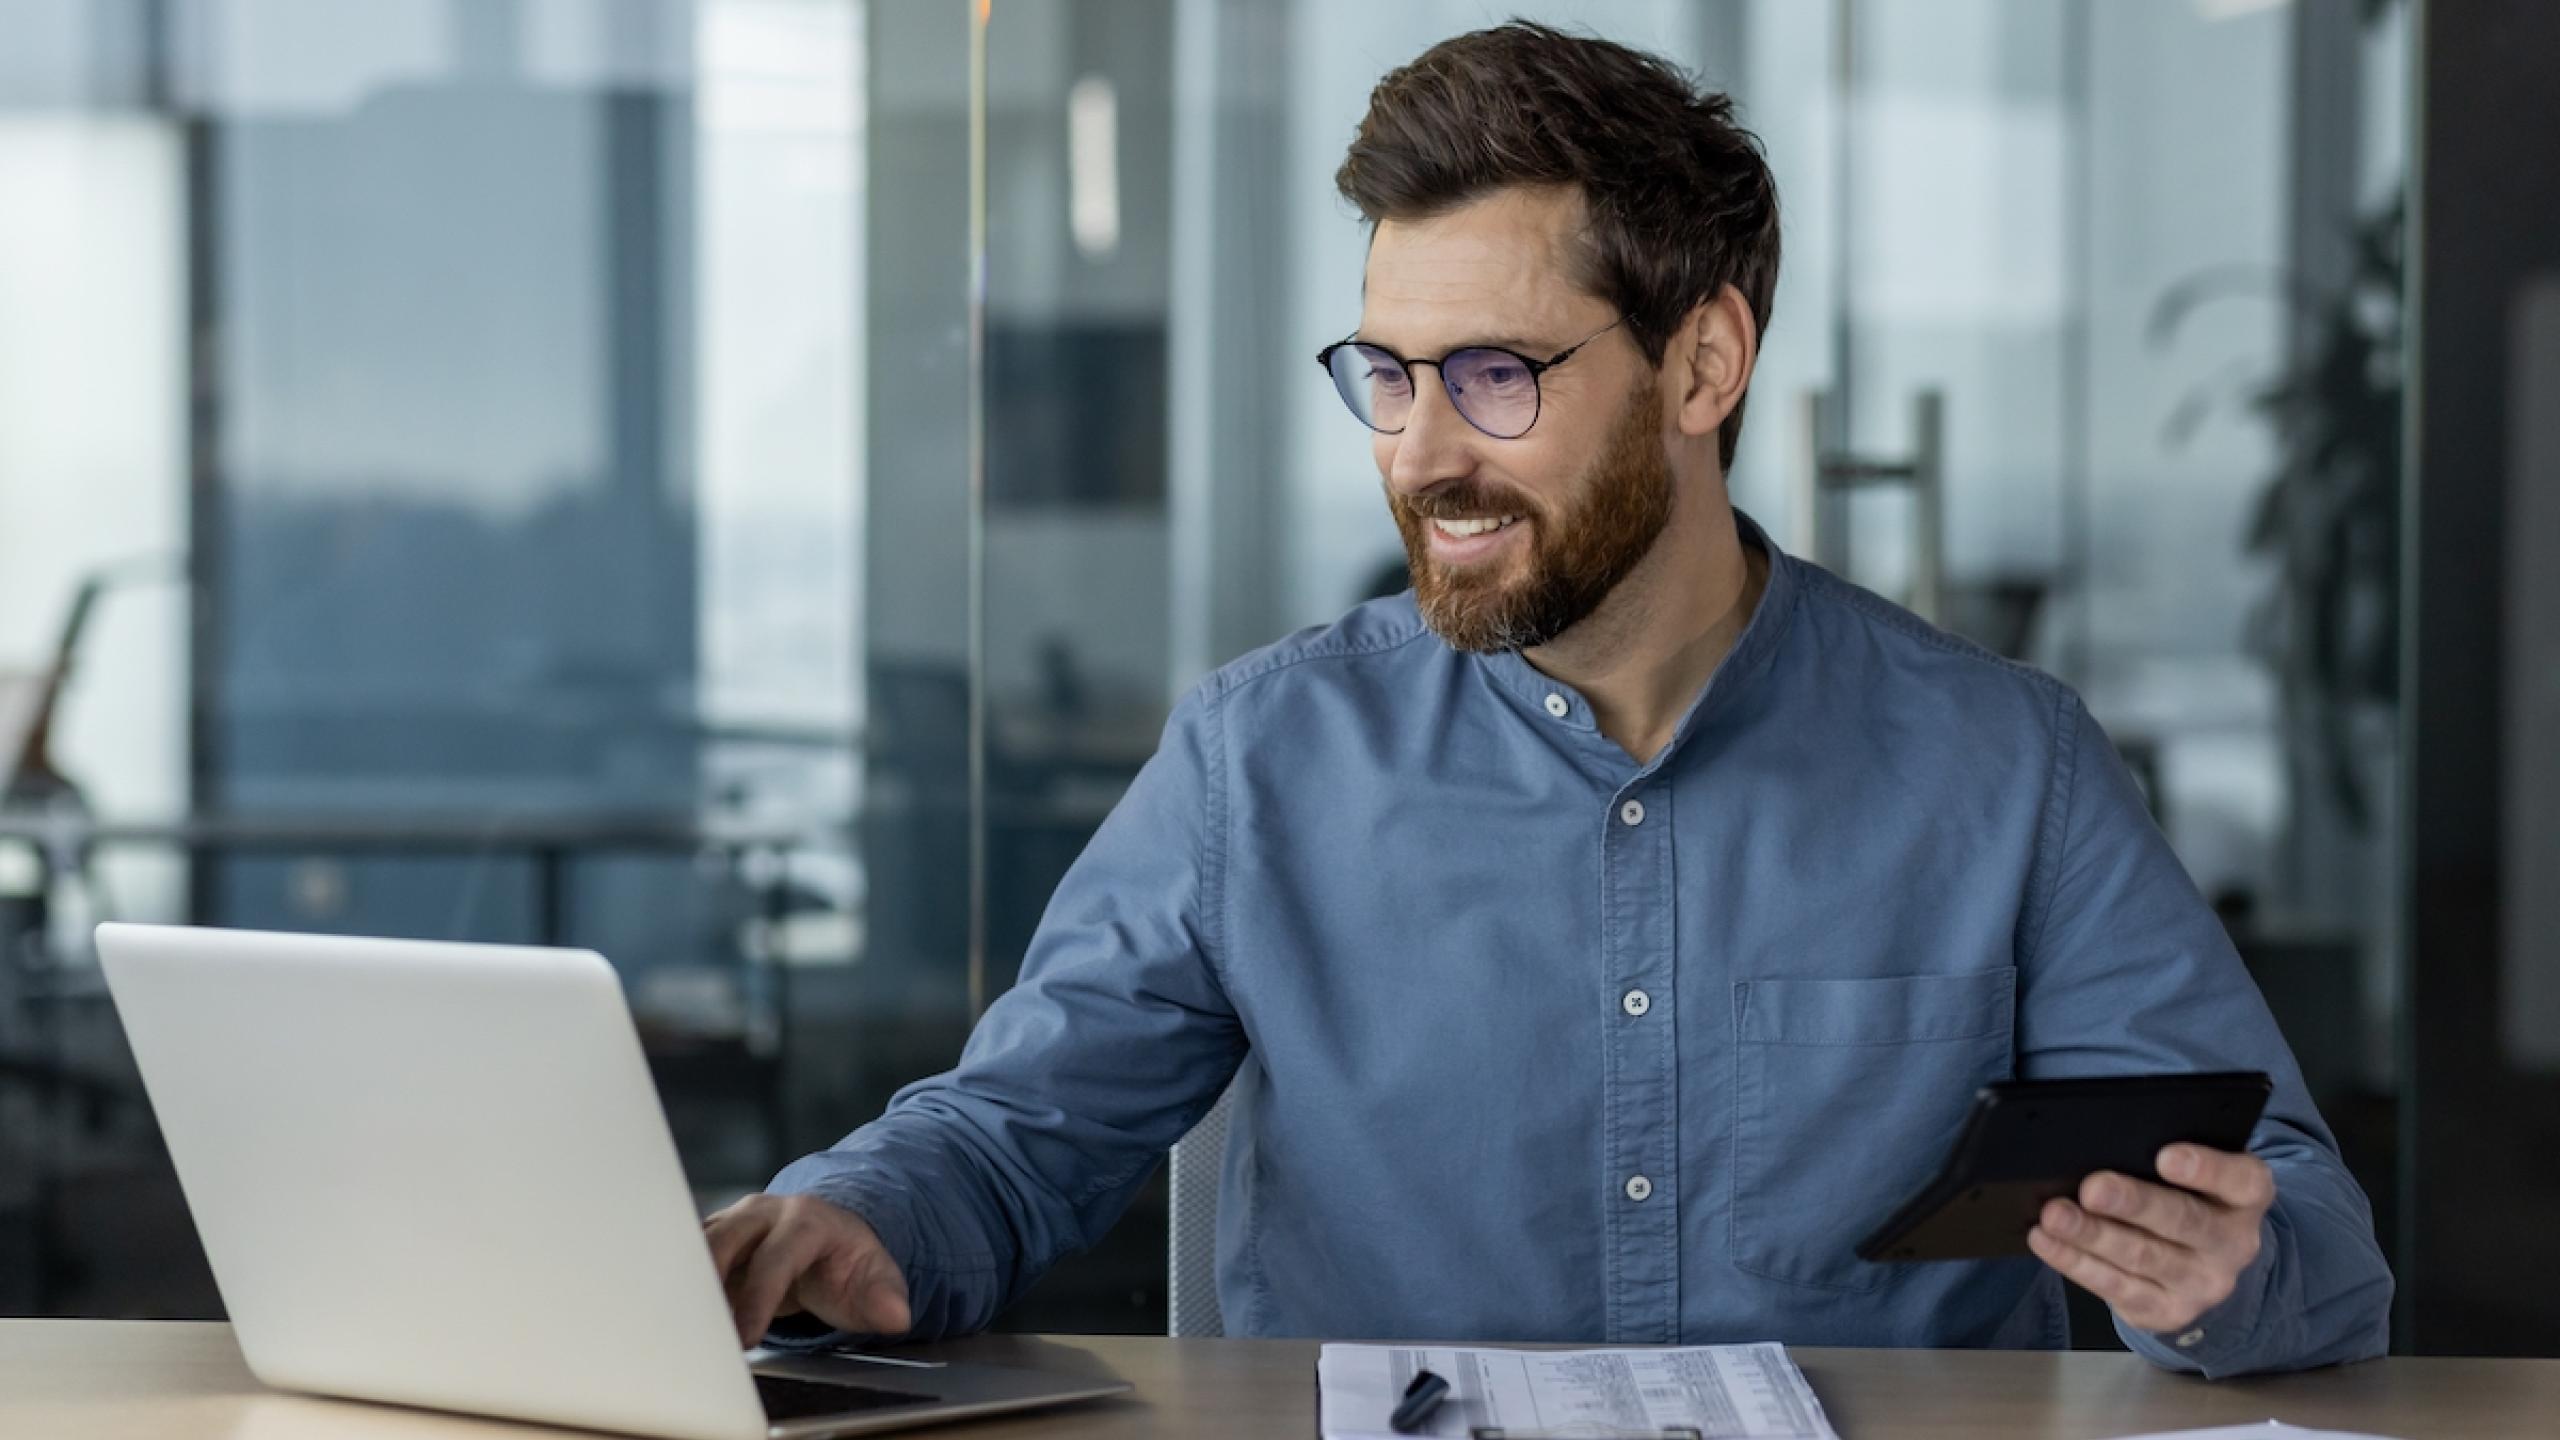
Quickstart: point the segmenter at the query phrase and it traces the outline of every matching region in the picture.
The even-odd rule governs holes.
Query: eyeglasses
[[[1502,347],[1482,346],[1454,350],[1436,360],[1404,357],[1378,346],[1346,339],[1324,348],[1316,356],[1354,416],[1378,433],[1399,434],[1406,428],[1415,397],[1413,368],[1427,365],[1436,369],[1455,409],[1476,429],[1495,439],[1516,439],[1532,428],[1541,411],[1540,377],[1603,334],[1625,323],[1623,316],[1543,361]]]

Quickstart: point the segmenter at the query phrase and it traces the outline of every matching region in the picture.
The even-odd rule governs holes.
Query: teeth
[[[1433,523],[1441,532],[1454,538],[1464,538],[1491,532],[1515,523],[1523,517],[1516,515],[1507,516],[1460,520],[1448,519],[1435,519]]]

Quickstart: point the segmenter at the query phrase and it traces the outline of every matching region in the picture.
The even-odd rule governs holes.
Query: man
[[[927,1337],[981,1328],[1064,1252],[1092,1243],[1232,1078],[1237,1091],[1219,1229],[1221,1309],[1234,1334],[1654,1342],[1762,1339],[1849,1345],[2062,1346],[2065,1275],[2107,1300],[2128,1343],[2159,1364],[2217,1375],[2380,1354],[2391,1287],[2367,1213],[2260,998],[2077,697],[1779,552],[1729,506],[1725,481],[1778,269],[1777,197],[1754,141],[1672,67],[1621,47],[1519,23],[1447,41],[1381,82],[1337,181],[1373,225],[1359,331],[1321,357],[1373,445],[1415,588],[1228,665],[1176,707],[1160,749],[1058,890],[1014,990],[990,1008],[954,1072],[909,1086],[881,1117],[707,1225],[746,1341],[772,1323]],[[1936,1165],[1976,1086],[2002,1077],[2263,1068],[2276,1092],[2246,1155],[2171,1146],[2158,1185],[2102,1174],[2044,1212],[2029,1259],[1891,1267],[1858,1261],[1852,1245]]]

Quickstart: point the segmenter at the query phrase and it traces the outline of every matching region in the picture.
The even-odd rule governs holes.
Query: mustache
[[[1459,520],[1507,515],[1535,515],[1536,510],[1523,495],[1506,487],[1457,482],[1447,484],[1416,494],[1391,496],[1395,506],[1419,520]]]

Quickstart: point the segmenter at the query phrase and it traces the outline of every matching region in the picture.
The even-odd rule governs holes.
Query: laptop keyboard
[[[753,1376],[769,1421],[777,1423],[902,1406],[932,1404],[933,1397],[905,1392],[845,1383],[816,1382],[758,1373]]]

